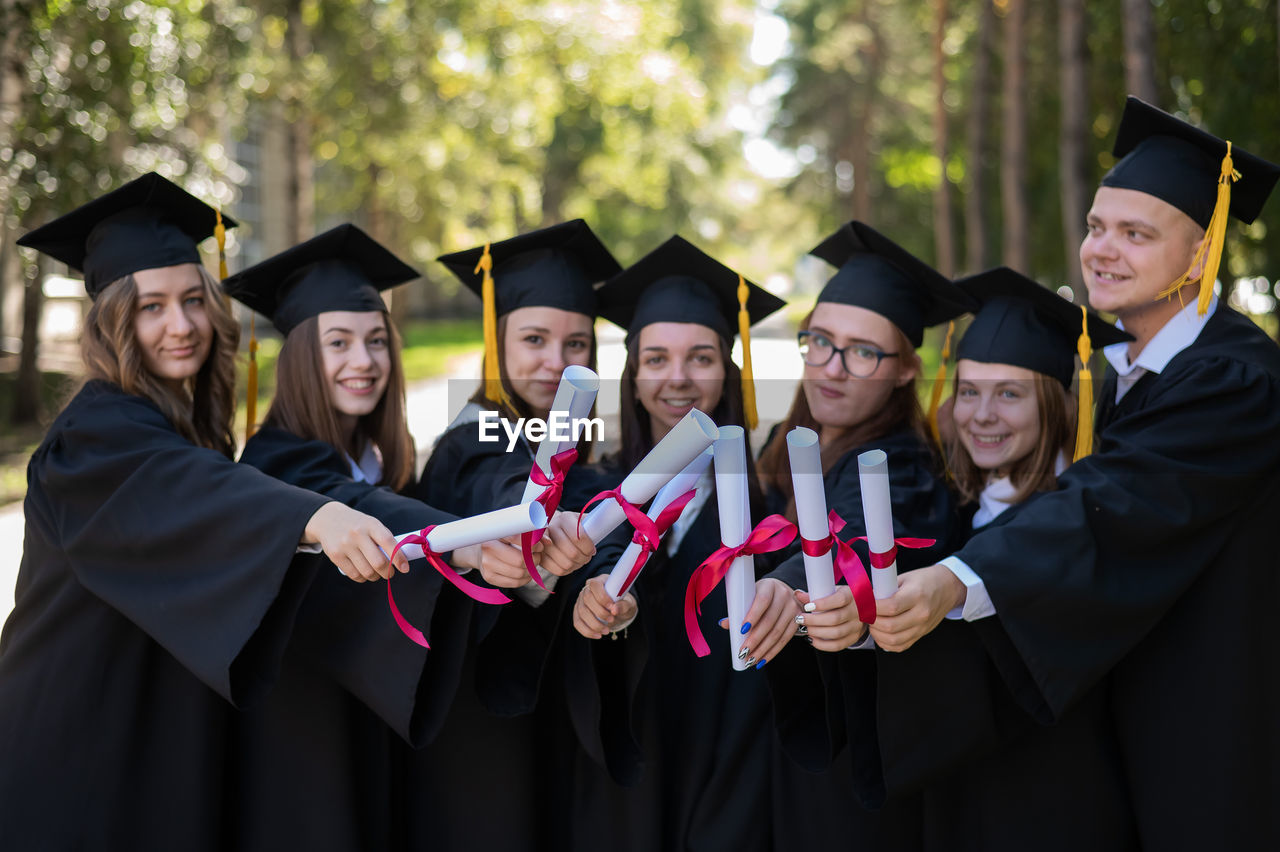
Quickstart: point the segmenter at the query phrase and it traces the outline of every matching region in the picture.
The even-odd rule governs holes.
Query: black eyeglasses
[[[813,367],[825,366],[837,353],[841,358],[842,364],[846,372],[857,378],[866,378],[871,376],[877,371],[881,361],[886,358],[898,357],[898,353],[886,353],[866,344],[855,343],[843,348],[837,347],[823,335],[810,331],[800,331],[798,335],[798,343],[804,363]]]

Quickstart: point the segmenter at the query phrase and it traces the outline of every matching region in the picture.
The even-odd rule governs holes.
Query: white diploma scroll
[[[647,514],[650,519],[655,519],[675,500],[695,487],[712,460],[713,451],[709,448],[701,453],[680,472],[658,491]],[[633,541],[624,552],[606,580],[605,589],[613,600],[618,600],[623,586],[641,552],[641,546]]]
[[[588,417],[597,395],[600,383],[598,375],[589,368],[578,365],[569,365],[563,372],[548,416],[550,421],[556,414],[567,415],[570,434],[568,440],[554,441],[548,437],[539,443],[534,462],[549,479],[552,475],[551,458],[561,452],[577,446],[572,434],[573,424]],[[545,487],[536,483],[531,477],[527,482],[521,502],[528,502],[538,497]]]
[[[719,429],[719,436],[714,445],[714,466],[722,545],[735,547],[743,543],[751,530],[744,429],[737,426],[726,426]],[[754,557],[747,555],[734,559],[724,580],[727,604],[732,667],[739,671],[747,669],[747,663],[738,657],[744,637],[741,629],[755,594]]]
[[[541,504],[529,502],[438,525],[429,533],[427,540],[432,550],[437,553],[443,553],[496,539],[520,534],[544,527],[548,520]],[[410,560],[424,558],[423,548],[417,544],[405,544],[400,551]],[[417,532],[396,536],[398,541]]]
[[[651,499],[658,491],[717,439],[718,430],[713,420],[701,411],[693,409],[681,419],[620,484],[621,495],[630,503],[640,505]],[[622,523],[626,517],[623,509],[612,498],[596,503],[583,518],[581,524],[582,532],[597,544]]]
[[[786,438],[793,484],[798,528],[802,539],[816,541],[828,538],[830,531],[817,432],[804,427],[795,427]],[[807,588],[811,600],[818,600],[834,593],[833,557],[830,550],[821,556],[803,555]]]
[[[891,508],[887,456],[883,450],[872,450],[858,455],[859,473],[864,519],[869,551],[872,555],[889,553],[894,547],[893,521]],[[890,597],[897,592],[896,560],[884,568],[871,567],[872,586],[875,598],[882,599]]]

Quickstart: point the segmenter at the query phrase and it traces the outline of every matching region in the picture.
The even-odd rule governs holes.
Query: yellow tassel
[[[955,321],[953,320],[949,323],[940,358],[940,362],[935,377],[928,414],[929,427],[935,443],[941,444],[939,424],[937,417],[943,390],[946,382],[947,368],[955,325]]]
[[[1077,345],[1081,363],[1078,379],[1079,394],[1077,420],[1077,431],[1073,461],[1077,461],[1092,452],[1093,434],[1093,385],[1089,363],[1092,356],[1091,340],[1088,333],[1088,312],[1082,304],[1082,331],[1078,339]]]
[[[482,291],[484,350],[484,378],[486,398],[509,409],[513,409],[514,405],[502,385],[498,357],[496,302],[495,286],[492,274],[493,260],[490,251],[490,245],[487,241],[474,273],[483,273]]]
[[[1231,153],[1232,142],[1227,141],[1227,152],[1222,161],[1214,209],[1204,237],[1188,269],[1172,284],[1158,294],[1157,298],[1170,298],[1184,286],[1197,279],[1190,277],[1197,266],[1204,263],[1198,279],[1201,283],[1197,307],[1200,317],[1207,313],[1211,300],[1224,246],[1227,219],[1229,214],[1231,183],[1239,180],[1243,176],[1234,169]]]
[[[214,232],[217,244],[219,257],[219,272],[220,280],[225,280],[228,276],[228,269],[226,259],[225,245],[226,241],[226,229],[223,223],[222,216],[220,209],[215,209],[216,217],[216,223]]]
[[[256,430],[256,404],[258,393],[258,365],[256,359],[258,344],[255,333],[255,319],[251,313],[249,342],[248,346],[248,362],[246,392],[246,417],[245,438],[246,442],[252,437]]]
[[[754,430],[758,425],[758,414],[755,395],[750,344],[750,317],[747,308],[749,289],[743,277],[740,273],[737,291],[739,307],[738,317],[739,333],[742,342],[743,354],[743,365],[741,371],[741,379],[745,420],[748,431]]]

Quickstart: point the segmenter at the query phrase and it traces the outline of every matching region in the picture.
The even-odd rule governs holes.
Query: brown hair
[[[347,446],[327,390],[317,395],[314,388],[328,388],[323,369],[318,316],[301,321],[286,337],[276,363],[276,393],[264,422],[303,438],[322,441],[339,450],[351,453],[357,448]],[[381,455],[382,475],[378,483],[396,490],[403,488],[413,477],[415,459],[413,443],[406,422],[405,383],[400,354],[401,340],[386,311],[382,315],[389,339],[390,372],[384,393],[373,410],[359,418],[355,432],[375,446]]]
[[[497,318],[496,331],[498,342],[497,351],[501,384],[513,404],[509,407],[487,397],[485,383],[482,377],[477,388],[467,402],[483,406],[487,405],[498,411],[500,417],[511,421],[536,416],[531,407],[515,390],[507,373],[505,361],[505,346],[509,312]],[[579,441],[579,463],[590,459],[591,442],[585,438],[590,435],[590,430],[584,430],[584,439]],[[594,371],[597,367],[597,343],[593,324],[590,339],[590,352],[587,366]],[[481,376],[484,376],[484,359],[482,359]],[[593,406],[588,416],[594,416],[595,407]]]
[[[182,436],[196,445],[216,450],[230,458],[234,456],[235,441],[232,430],[234,412],[235,358],[241,332],[224,301],[218,283],[204,267],[196,264],[204,288],[205,308],[210,320],[213,338],[208,356],[195,376],[185,381],[182,391],[175,390],[146,369],[136,335],[137,283],[132,273],[114,281],[100,292],[87,316],[80,349],[88,377],[112,383],[127,393],[145,397],[154,402]]]
[[[883,406],[868,418],[847,431],[820,452],[824,474],[837,461],[851,450],[885,435],[908,428],[915,432],[926,445],[938,452],[927,429],[925,418],[913,380],[893,390]],[[766,489],[779,491],[787,500],[786,516],[794,518],[794,492],[785,437],[793,428],[804,427],[820,432],[821,426],[810,412],[802,380],[798,386],[788,416],[773,434],[773,440],[763,449],[758,465],[762,482]],[[896,349],[904,369],[914,369],[918,378],[922,363],[906,335],[895,325]],[[812,310],[800,324],[800,330],[808,330],[812,315]]]
[[[1074,414],[1077,405],[1074,396],[1055,378],[1036,372],[1033,383],[1040,422],[1039,437],[1033,450],[1013,465],[1010,472],[1011,482],[1016,490],[1011,502],[1015,504],[1024,501],[1035,492],[1055,490],[1057,481],[1056,463],[1060,453],[1072,453],[1075,437]],[[976,466],[953,429],[946,448],[948,464],[956,488],[966,502],[976,501],[988,481],[990,471]],[[958,372],[953,382],[953,397],[958,386],[959,378]]]

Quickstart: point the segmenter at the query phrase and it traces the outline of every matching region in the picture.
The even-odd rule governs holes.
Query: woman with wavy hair
[[[57,417],[29,463],[25,543],[12,612],[0,640],[0,833],[13,848],[84,847],[217,849],[225,847],[226,729],[231,708],[258,700],[273,680],[315,564],[296,564],[298,547],[319,546],[350,578],[363,580],[390,575],[390,565],[379,549],[395,546],[391,533],[376,520],[314,493],[279,482],[231,460],[232,368],[238,334],[212,278],[201,268],[196,244],[222,224],[216,211],[152,173],[26,235],[21,241],[81,270],[94,304],[87,319],[84,351],[89,380]]]

